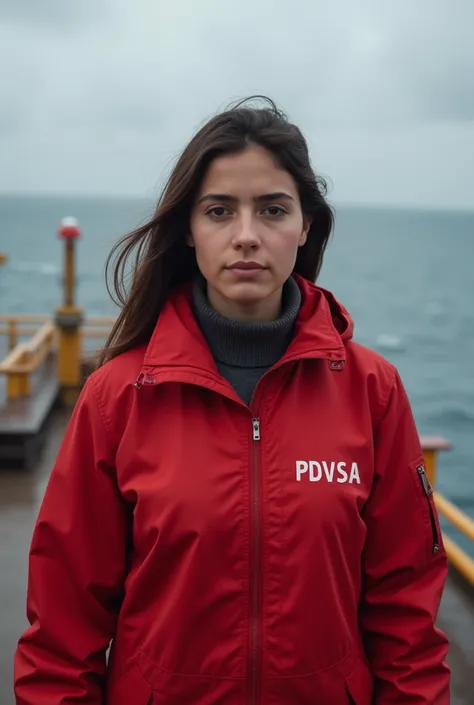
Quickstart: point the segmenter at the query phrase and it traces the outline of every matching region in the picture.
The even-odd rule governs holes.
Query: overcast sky
[[[474,0],[182,0],[0,0],[0,192],[154,195],[174,158],[196,127],[231,100],[255,93],[269,94],[303,130],[308,139],[315,168],[332,181],[332,201],[474,208]]]

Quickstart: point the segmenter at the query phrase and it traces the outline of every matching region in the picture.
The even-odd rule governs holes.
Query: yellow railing
[[[0,336],[8,336],[8,352],[5,358],[0,361],[0,374],[7,376],[7,396],[11,399],[29,395],[31,391],[31,376],[40,366],[55,346],[57,329],[51,316],[41,315],[0,315]],[[82,340],[92,338],[105,339],[108,335],[115,319],[111,317],[91,317],[86,319],[84,324],[80,329],[79,333]],[[28,342],[19,342],[20,338],[29,337]]]
[[[441,494],[435,490],[434,497],[438,513],[449,521],[454,527],[474,543],[474,520],[458,508]],[[474,560],[451,538],[443,534],[443,540],[449,561],[456,569],[470,584],[474,587]],[[447,440],[441,437],[422,437],[421,440],[425,459],[426,471],[431,483],[435,488],[438,455],[440,451],[450,450],[451,444]]]
[[[41,325],[52,320],[51,316],[41,315],[10,315],[0,315],[0,335],[8,336],[9,344],[9,350],[12,351],[17,345],[20,336],[26,336],[31,337],[36,334]]]
[[[96,316],[98,317],[87,317],[84,325],[81,330],[81,336],[83,339],[94,338],[106,339],[108,336],[115,321],[114,317],[101,316],[103,317]]]
[[[53,320],[51,316],[43,315],[4,315],[0,315],[0,336],[8,336],[9,342],[9,350],[11,350],[17,345],[19,337],[32,336],[38,331],[40,325]],[[86,318],[85,323],[81,328],[80,332],[82,339],[95,338],[105,339],[109,334],[115,319],[114,317],[107,317],[90,317]]]
[[[15,345],[0,363],[0,373],[7,376],[7,393],[9,398],[13,399],[23,396],[28,396],[31,392],[31,377],[46,359],[53,350],[56,342],[56,326],[50,321],[45,321],[28,342]],[[9,334],[15,336],[16,332],[9,328]]]

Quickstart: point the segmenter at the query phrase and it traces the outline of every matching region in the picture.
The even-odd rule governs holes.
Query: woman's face
[[[277,164],[272,154],[261,146],[251,145],[242,152],[218,157],[210,164],[194,204],[191,216],[191,231],[188,242],[195,249],[198,266],[207,281],[209,303],[223,315],[238,320],[272,320],[278,316],[281,305],[282,287],[294,269],[298,248],[305,243],[310,224],[303,216],[297,186],[292,176]]]

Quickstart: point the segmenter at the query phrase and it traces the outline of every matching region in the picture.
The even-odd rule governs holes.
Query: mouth
[[[264,266],[256,262],[248,261],[239,261],[229,266],[228,269],[239,272],[239,271],[252,272],[256,272],[264,270],[265,268]]]

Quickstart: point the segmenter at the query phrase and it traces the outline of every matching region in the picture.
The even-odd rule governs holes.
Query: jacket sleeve
[[[447,573],[447,561],[431,488],[423,472],[423,455],[412,412],[399,375],[395,370],[393,384],[383,418],[375,433],[375,477],[372,492],[364,508],[364,518],[367,528],[367,538],[363,558],[363,590],[360,612],[360,622],[366,650],[374,677],[374,705],[449,705],[449,690],[450,672],[445,660],[448,647],[446,637],[434,626]]]
[[[90,377],[75,407],[48,483],[33,535],[30,552],[27,598],[27,614],[30,627],[20,638],[15,656],[14,686],[17,705],[103,705],[105,690],[106,652],[114,633],[124,585],[126,563],[127,521],[124,503],[116,485],[114,462],[115,451],[98,405],[93,381]]]

